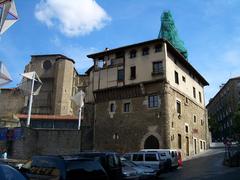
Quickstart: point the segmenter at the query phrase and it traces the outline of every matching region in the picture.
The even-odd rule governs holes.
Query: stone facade
[[[75,154],[81,151],[86,150],[91,150],[92,148],[91,140],[89,134],[89,129],[85,128],[83,133],[77,130],[72,130],[54,129],[56,130],[48,129],[40,129],[22,128],[22,136],[20,140],[13,141],[12,146],[12,150],[11,158],[22,159],[30,159],[34,155],[52,155]],[[84,134],[83,136],[82,138],[82,134]]]
[[[16,114],[22,110],[24,103],[24,97],[23,97],[18,89],[0,89],[0,127],[16,127],[20,126],[18,118],[14,115]]]
[[[181,149],[184,157],[194,155],[208,148],[208,127],[204,97],[204,86],[208,85],[207,81],[203,78],[179,52],[166,41],[161,39],[157,39],[140,43],[92,54],[88,56],[94,60],[94,67],[90,73],[89,86],[93,91],[95,99],[94,149],[99,150],[112,150],[122,152],[137,151],[144,148],[166,148]]]
[[[210,100],[207,106],[209,117],[212,121],[215,121],[216,125],[212,128],[217,128],[216,131],[212,132],[212,137],[214,141],[217,140],[221,140],[227,138],[236,138],[234,133],[233,130],[234,123],[233,122],[233,116],[234,112],[236,112],[240,103],[240,77],[236,77],[228,80],[226,84],[224,84],[214,97],[210,99]]]
[[[59,154],[76,153],[82,150],[89,150],[93,149],[93,132],[94,110],[94,106],[91,101],[88,100],[85,105],[82,115],[81,131],[77,130],[78,124],[78,115],[79,107],[72,102],[71,97],[73,96],[80,90],[87,91],[89,75],[80,75],[75,69],[73,60],[60,54],[51,54],[49,55],[33,55],[30,62],[25,67],[24,73],[35,71],[43,83],[39,95],[33,96],[32,112],[30,128],[24,128],[23,138],[20,140],[9,141],[8,138],[0,140],[0,148],[5,148],[9,150],[9,155],[14,158],[19,158],[24,159],[36,154]],[[25,127],[26,123],[28,108],[29,94],[24,94],[18,88],[14,89],[1,89],[0,98],[0,119],[1,127],[7,127],[12,128],[22,126],[20,127]]]

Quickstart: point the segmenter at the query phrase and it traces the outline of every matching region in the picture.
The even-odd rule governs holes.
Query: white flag
[[[32,82],[34,79],[35,83],[34,81],[33,95],[38,95],[42,86],[42,82],[35,71],[31,72],[29,72],[21,74],[24,77],[21,82],[19,86],[19,89],[21,89],[25,95],[30,95],[31,93]]]
[[[85,93],[81,90],[72,97],[71,98],[76,104],[76,105],[80,106],[81,109],[84,105],[84,103]]]
[[[12,81],[12,79],[8,71],[2,62],[0,60],[0,86],[3,85],[4,85]]]
[[[15,3],[14,0],[0,0],[0,34],[2,34],[18,20],[18,16]]]

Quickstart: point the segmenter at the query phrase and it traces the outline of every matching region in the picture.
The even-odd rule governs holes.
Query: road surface
[[[159,179],[165,180],[180,180],[178,179],[187,180],[196,180],[200,179],[209,180],[240,180],[240,167],[228,167],[223,165],[224,153],[224,149],[220,148],[216,149],[212,149],[205,153],[199,156],[198,157],[184,162],[183,168],[166,173],[161,175]]]

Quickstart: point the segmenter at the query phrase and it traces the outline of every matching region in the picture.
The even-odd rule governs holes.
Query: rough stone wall
[[[164,83],[154,83],[156,84],[145,85],[144,90],[146,94],[144,96],[126,99],[111,101],[110,102],[114,102],[116,105],[116,112],[113,113],[109,112],[109,105],[109,101],[102,102],[95,105],[96,119],[95,123],[94,148],[96,150],[110,150],[122,152],[137,151],[144,148],[144,143],[147,138],[152,135],[158,139],[160,146],[159,148],[167,148],[168,144],[166,134],[166,113],[164,110],[165,103],[164,94]],[[160,107],[156,108],[148,108],[148,95],[150,94],[159,95],[160,99]],[[130,102],[130,113],[123,113],[123,104],[126,102]]]
[[[77,130],[63,130],[41,129],[37,129],[23,128],[23,135],[21,139],[13,142],[13,148],[12,146],[13,151],[12,158],[23,159],[30,159],[34,155],[51,155],[51,154],[55,155],[72,154],[77,153],[84,150],[92,150],[92,139],[91,135],[92,129],[90,128],[86,128],[81,132]],[[81,137],[82,134],[82,139]]]
[[[186,137],[190,138],[189,139],[189,155],[191,156],[195,154],[194,151],[194,138],[196,138],[197,143],[196,147],[197,149],[196,153],[198,154],[199,152],[204,150],[204,148],[200,149],[200,141],[205,142],[205,146],[207,149],[208,141],[208,125],[206,117],[206,109],[193,102],[192,100],[188,98],[188,103],[186,103],[186,99],[187,97],[177,91],[169,86],[169,104],[168,108],[170,113],[170,132],[171,148],[176,149],[178,149],[178,134],[182,135],[181,136],[181,144],[182,148],[181,149],[184,157],[186,156],[187,152],[186,147],[187,149]],[[176,107],[176,102],[177,100],[181,102],[181,112],[180,117],[177,112]],[[188,132],[186,132],[186,127],[184,126],[188,126]],[[194,122],[194,115],[196,118],[196,122]]]
[[[0,89],[0,118],[3,117],[8,117],[13,115],[11,114],[15,114],[21,112],[22,109],[24,104],[24,98],[18,90],[14,89]]]
[[[56,62],[55,69],[55,79],[54,88],[55,92],[54,97],[55,95],[54,102],[54,114],[59,115],[68,115],[73,114],[73,112],[71,106],[71,97],[73,94],[73,73],[74,71],[73,66],[73,62],[68,60],[60,59]]]

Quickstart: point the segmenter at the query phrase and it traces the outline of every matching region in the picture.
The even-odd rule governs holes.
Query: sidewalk
[[[218,148],[214,147],[209,147],[211,148],[198,154],[193,156],[187,157],[182,161],[188,161],[194,159],[196,159],[202,157],[210,156],[216,154],[222,153],[226,151],[225,150],[224,147],[216,147]]]

